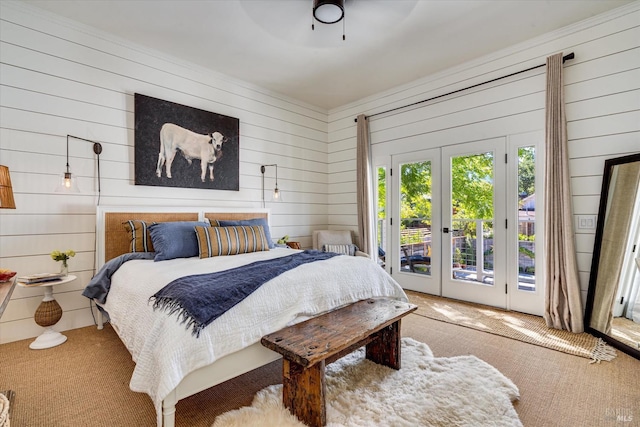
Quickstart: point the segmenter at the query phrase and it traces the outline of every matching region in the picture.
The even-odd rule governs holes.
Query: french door
[[[425,150],[391,155],[386,166],[377,168],[379,179],[386,179],[378,210],[386,213],[378,221],[379,244],[386,254],[383,264],[396,280],[406,289],[540,315],[544,308],[542,235],[543,236],[542,210],[543,132],[533,132]]]
[[[451,146],[442,148],[443,183],[442,200],[443,238],[442,242],[443,264],[442,296],[506,308],[506,235],[505,188],[506,183],[505,174],[505,137]]]

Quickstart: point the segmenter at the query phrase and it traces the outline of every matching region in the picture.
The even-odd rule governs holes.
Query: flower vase
[[[66,260],[63,260],[61,265],[60,274],[61,274],[65,277],[68,276],[68,265]]]

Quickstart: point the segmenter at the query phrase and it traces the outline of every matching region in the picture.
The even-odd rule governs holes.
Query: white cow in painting
[[[226,139],[219,131],[204,135],[196,133],[171,123],[165,123],[162,127],[160,133],[160,149],[156,171],[156,176],[161,177],[162,167],[166,164],[166,176],[172,179],[171,167],[177,151],[180,150],[182,154],[187,160],[189,164],[195,159],[199,159],[201,163],[201,181],[205,183],[207,164],[209,168],[210,181],[214,181],[213,167],[213,163],[222,156],[222,144]]]

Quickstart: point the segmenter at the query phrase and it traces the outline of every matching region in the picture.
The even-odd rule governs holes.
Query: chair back
[[[313,248],[317,250],[322,250],[323,245],[330,244],[352,244],[353,242],[352,232],[349,230],[315,230],[313,233]]]

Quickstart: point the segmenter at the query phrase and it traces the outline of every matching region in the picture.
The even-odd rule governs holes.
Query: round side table
[[[74,275],[69,275],[59,280],[28,285],[18,282],[18,285],[29,288],[38,287],[44,288],[44,297],[37,309],[34,315],[34,319],[37,324],[45,328],[45,331],[28,346],[32,349],[44,349],[53,347],[64,343],[68,338],[61,333],[53,330],[52,326],[56,324],[62,316],[63,310],[53,296],[53,286],[71,282],[78,278]]]

